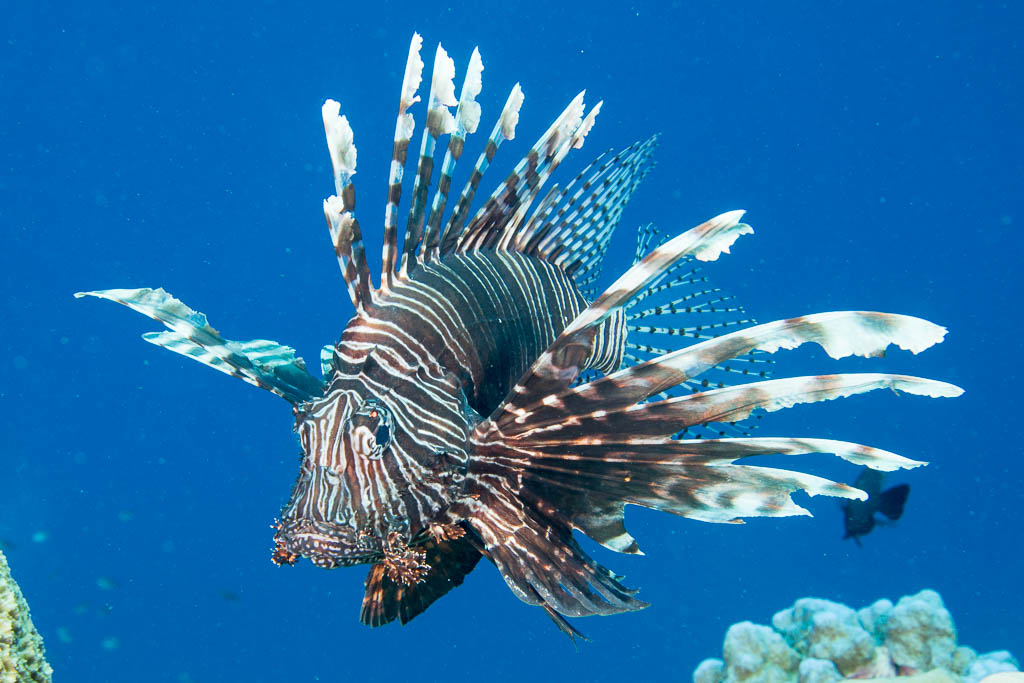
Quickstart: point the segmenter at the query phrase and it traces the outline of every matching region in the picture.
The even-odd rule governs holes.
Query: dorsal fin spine
[[[564,226],[574,222],[577,226],[582,222],[577,220],[580,214],[590,208],[590,204],[596,200],[598,193],[594,192],[581,203],[577,203],[581,195],[592,187],[594,183],[601,182],[608,170],[622,155],[616,155],[616,157],[604,164],[570,197],[565,206],[560,208],[556,215],[557,222]],[[562,239],[560,231],[550,231],[544,232],[544,237],[536,242],[536,248],[540,251],[546,251],[551,248],[553,240]],[[531,224],[535,221],[531,218]],[[571,188],[567,187],[566,192]]]
[[[370,276],[360,229],[354,214],[355,202],[355,190],[350,178],[356,173],[357,150],[354,144],[352,131],[346,117],[340,115],[340,104],[328,98],[322,107],[322,114],[334,175],[336,194],[324,201],[324,209],[335,252],[353,305],[358,310],[371,304],[374,290]]]
[[[501,143],[505,140],[514,139],[519,113],[524,97],[521,87],[517,82],[509,94],[500,116],[462,192],[443,233],[440,252],[446,254],[454,250],[463,233],[463,226],[478,185]]]
[[[656,137],[636,143],[610,157],[605,152],[589,165],[563,190],[550,192],[533,214],[518,230],[511,248],[551,262],[573,277],[579,287],[584,287],[597,277],[612,234],[618,223],[627,202],[652,165],[650,159]]]
[[[442,165],[441,175],[432,202],[430,214],[426,222],[421,250],[421,258],[425,261],[438,260],[440,243],[442,239],[441,222],[446,206],[452,178],[456,164],[462,153],[466,136],[476,132],[480,121],[481,107],[475,100],[482,90],[482,78],[483,65],[478,49],[474,48],[466,73],[461,92],[458,107],[455,114],[456,130],[452,133]]]
[[[434,155],[439,137],[456,131],[456,121],[448,108],[457,104],[454,93],[454,62],[439,43],[435,55],[428,101],[428,109],[424,126],[420,153],[403,246],[402,275],[406,277],[415,264],[415,256],[422,237],[429,186],[434,164]]]
[[[559,189],[557,184],[551,188],[529,219],[517,238],[516,246],[518,250],[527,251],[536,248],[540,240],[550,232],[551,225],[549,219],[561,200],[568,196],[578,183],[583,183],[572,195],[566,206],[560,207],[557,212],[558,219],[571,207],[582,193],[594,182],[602,176],[618,157],[605,161],[605,157],[612,151],[608,149],[582,169],[564,189]],[[596,165],[598,169],[592,175],[588,176]]]
[[[457,250],[462,252],[494,246],[504,234],[496,229],[496,223],[501,221],[502,227],[507,228],[511,222],[510,209],[514,210],[530,202],[539,189],[538,176],[549,167],[552,159],[558,156],[565,142],[571,140],[583,121],[583,98],[586,91],[581,91],[544,133],[525,156],[477,212],[460,238]]]
[[[578,253],[584,245],[603,246],[610,234],[610,227],[615,225],[627,198],[631,195],[637,181],[616,185],[615,182],[629,170],[618,169],[610,174],[606,185],[612,189],[607,192],[595,192],[578,205],[576,209],[566,217],[566,223],[571,225],[571,238],[564,242],[562,256],[554,260],[557,265],[562,265],[569,257],[586,255],[589,251]],[[595,212],[607,213],[610,218],[599,222],[590,219]],[[581,229],[585,224],[589,224],[588,229]]]
[[[420,84],[424,65],[420,56],[422,38],[418,33],[414,33],[410,46],[403,82],[394,140],[385,217],[385,225],[382,256],[381,290],[387,292],[391,290],[396,272],[398,208],[402,191],[402,182],[408,147],[414,128],[414,117],[406,111],[409,107],[420,99],[416,94]]]

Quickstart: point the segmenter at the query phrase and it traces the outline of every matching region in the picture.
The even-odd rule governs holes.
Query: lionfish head
[[[467,437],[472,427],[472,416],[458,380],[435,364],[419,364],[414,368],[400,368],[398,355],[374,349],[353,369],[340,362],[324,395],[297,409],[296,429],[303,451],[299,477],[276,525],[274,562],[293,565],[301,556],[326,569],[362,563],[394,560],[422,540],[431,524],[444,522],[445,510],[459,494],[465,470]]]

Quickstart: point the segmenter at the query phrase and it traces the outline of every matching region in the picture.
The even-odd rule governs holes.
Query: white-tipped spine
[[[595,105],[585,117],[574,135],[572,147],[576,149],[582,148],[585,138],[592,128],[595,122],[597,116],[603,105],[603,99]]]
[[[563,140],[572,136],[578,131],[583,121],[585,108],[584,101],[586,91],[582,90],[574,98],[558,120],[552,125],[558,129],[558,135],[557,140]]]
[[[404,113],[411,105],[420,100],[417,94],[422,78],[422,72],[424,68],[424,64],[420,56],[422,45],[422,38],[419,33],[414,33],[410,46],[403,82],[400,103],[400,113]]]
[[[357,150],[354,144],[354,134],[346,117],[340,115],[340,104],[335,100],[327,99],[322,107],[322,114],[328,146],[334,174],[336,193],[340,196],[356,171],[357,155]]]
[[[328,222],[331,235],[332,241],[336,243],[338,233],[339,233],[345,209],[343,201],[337,195],[332,195],[323,201],[323,205],[325,216]]]
[[[440,135],[453,133],[456,128],[456,121],[448,108],[459,103],[455,96],[455,88],[454,84],[455,70],[454,60],[449,56],[439,43],[436,50],[431,82],[431,88],[428,106],[429,111],[428,123],[432,128],[431,133],[435,138]]]
[[[476,132],[481,118],[481,107],[476,98],[482,90],[482,78],[483,64],[478,48],[474,48],[467,70],[460,96],[458,112],[459,123],[467,134],[472,134]]]
[[[812,315],[790,321],[782,321],[765,325],[765,340],[757,346],[758,350],[773,353],[779,349],[791,349],[808,340],[818,343],[831,358],[838,359],[852,355],[864,357],[882,356],[890,343],[916,354],[932,346],[942,342],[947,331],[944,327],[923,319],[910,316],[861,311],[853,312],[837,311]],[[813,329],[813,336],[792,329],[796,324]]]
[[[414,120],[412,115],[407,112],[408,108],[420,100],[417,92],[421,83],[424,66],[420,53],[422,46],[422,37],[415,32],[410,45],[403,81],[398,120],[396,126],[396,139],[410,139],[414,129]]]
[[[420,99],[416,93],[421,82],[424,64],[420,56],[422,38],[418,33],[414,33],[409,50],[401,93],[399,111],[397,116],[392,160],[389,174],[389,196],[385,213],[385,227],[382,254],[381,289],[388,292],[391,288],[398,258],[397,237],[398,207],[404,171],[405,154],[414,129],[414,119],[407,109]],[[393,195],[390,190],[395,190]]]
[[[515,130],[519,120],[519,113],[524,100],[524,94],[519,83],[516,83],[513,88],[507,100],[500,116],[499,123],[504,139],[511,140],[515,138]]]

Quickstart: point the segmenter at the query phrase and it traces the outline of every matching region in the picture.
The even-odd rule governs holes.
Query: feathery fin
[[[928,321],[910,316],[872,312],[847,311],[815,314],[763,324],[727,334],[669,353],[551,397],[539,394],[531,404],[521,400],[514,416],[504,415],[496,421],[504,429],[510,420],[521,424],[528,420],[532,410],[563,402],[569,411],[585,411],[592,403],[600,403],[605,408],[632,405],[687,381],[726,361],[754,351],[773,353],[780,349],[793,349],[809,341],[818,344],[833,358],[837,359],[850,355],[869,357],[882,355],[890,344],[917,354],[942,340],[947,330]]]
[[[743,211],[733,211],[719,216],[676,237],[656,249],[625,273],[595,301],[572,321],[516,384],[505,401],[494,412],[492,419],[501,421],[503,412],[515,417],[522,413],[524,407],[544,397],[567,389],[578,376],[593,351],[598,326],[625,305],[640,291],[661,277],[668,268],[688,255],[703,260],[713,260],[728,249],[739,236],[752,233],[752,228],[739,222]]]
[[[308,400],[322,391],[322,383],[308,372],[302,359],[296,356],[293,349],[268,340],[235,341],[223,339],[217,330],[210,326],[205,315],[190,308],[161,289],[116,289],[76,293],[74,297],[92,296],[118,302],[162,323],[171,331],[143,335],[145,340],[196,360],[206,365],[276,394],[296,405]]]
[[[853,463],[884,471],[920,466],[924,463],[860,444],[821,439],[769,438],[673,439],[682,428],[711,421],[734,422],[757,410],[774,411],[800,403],[837,398],[884,387],[927,396],[957,396],[963,391],[953,385],[909,376],[881,374],[854,374],[767,380],[652,401],[651,397],[692,380],[723,362],[752,352],[767,353],[815,341],[831,355],[880,355],[890,343],[917,352],[942,340],[945,329],[917,318],[865,312],[839,312],[770,323],[715,338],[573,387],[598,343],[597,327],[667,278],[684,259],[714,260],[751,228],[739,222],[741,212],[729,212],[664,243],[639,259],[654,232],[641,236],[637,262],[561,332],[513,388],[503,404],[474,428],[467,491],[476,499],[466,514],[511,588],[523,600],[570,617],[639,607],[615,577],[588,558],[565,530],[575,528],[612,550],[634,554],[640,550],[624,524],[624,506],[630,503],[709,522],[739,523],[743,517],[809,515],[791,496],[795,492],[864,500],[864,491],[814,475],[735,462],[752,455],[830,452]],[[560,562],[570,557],[576,572],[593,571],[586,583],[605,599],[601,605]]]
[[[405,585],[397,583],[387,576],[384,565],[380,563],[372,565],[365,582],[366,589],[359,621],[374,628],[398,619],[401,624],[406,624],[424,611],[434,602],[462,583],[481,558],[481,554],[467,537],[458,539],[437,541],[430,539],[419,547],[425,554],[423,562],[431,568],[420,583]]]
[[[908,376],[872,373],[858,373],[826,376],[795,377],[742,384],[636,405],[623,406],[601,397],[591,401],[574,403],[572,412],[565,411],[565,404],[552,399],[546,409],[537,409],[501,429],[504,437],[527,440],[532,444],[545,443],[616,442],[617,435],[628,434],[631,440],[666,438],[687,426],[712,422],[735,422],[746,418],[756,409],[773,412],[799,404],[842,398],[878,389],[889,388],[897,392],[933,397],[956,397],[962,392],[959,388],[943,382]],[[590,411],[580,411],[581,403],[591,403]]]

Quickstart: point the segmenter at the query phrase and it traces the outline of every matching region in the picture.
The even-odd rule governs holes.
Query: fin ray
[[[498,120],[463,189],[441,236],[439,250],[441,255],[446,255],[454,252],[463,236],[465,222],[468,217],[471,205],[479,184],[503,141],[514,139],[520,111],[524,98],[520,85],[516,83],[509,94]]]
[[[404,277],[414,268],[423,235],[428,193],[434,165],[434,154],[440,136],[456,132],[456,120],[448,108],[457,104],[454,93],[454,83],[455,69],[454,62],[439,43],[435,54],[420,153],[403,244],[404,253],[400,269]]]
[[[372,565],[365,583],[366,590],[361,608],[360,622],[373,627],[381,626],[397,619],[402,625],[406,624],[451,590],[462,584],[465,578],[475,567],[482,555],[468,538],[440,541],[428,540],[422,547],[425,553],[423,562],[431,567],[421,583],[409,585],[398,584],[387,576],[383,564]]]
[[[581,413],[599,409],[614,410],[635,404],[694,378],[725,361],[756,351],[772,354],[779,349],[793,349],[809,341],[818,344],[834,359],[848,355],[879,356],[890,344],[917,353],[942,340],[947,330],[928,321],[910,316],[870,312],[846,311],[817,314],[762,324],[707,340],[624,369],[590,383],[555,393],[534,392],[532,402],[525,393],[516,396],[518,404],[514,411],[506,410],[495,418],[499,428],[508,429],[514,424],[524,424],[536,414],[557,408],[564,413]]]
[[[450,137],[448,147],[443,161],[440,179],[435,192],[423,237],[421,257],[424,261],[438,260],[443,235],[441,223],[447,203],[451,184],[456,164],[461,157],[467,135],[475,133],[479,124],[481,113],[481,105],[475,101],[482,89],[482,78],[483,65],[478,49],[474,48],[466,73],[455,115],[456,129]]]
[[[507,399],[492,413],[492,419],[502,422],[522,415],[526,407],[546,396],[556,394],[568,388],[583,369],[595,346],[599,325],[622,308],[639,292],[664,275],[665,271],[687,256],[694,256],[701,260],[714,260],[721,252],[727,252],[731,244],[740,236],[752,232],[749,226],[738,222],[743,212],[735,211],[721,215],[682,234],[660,246],[626,272],[594,302],[571,322],[533,364],[512,390]]]
[[[393,287],[394,278],[397,274],[398,249],[397,240],[398,211],[402,192],[402,184],[409,143],[414,130],[414,120],[412,114],[407,112],[408,108],[420,99],[416,94],[421,81],[424,65],[420,55],[422,44],[422,38],[418,33],[414,33],[410,46],[403,81],[394,139],[389,179],[388,197],[386,205],[382,261],[381,290],[390,291]]]
[[[292,348],[267,340],[240,342],[225,339],[209,324],[205,315],[192,309],[162,289],[116,289],[75,293],[76,298],[91,296],[120,303],[164,324],[171,331],[144,335],[145,340],[191,358],[271,392],[295,404],[307,401],[322,390],[322,383],[308,372],[302,359],[296,356]]]
[[[470,471],[467,482],[476,499],[462,511],[481,538],[487,555],[497,567],[511,590],[523,601],[568,616],[606,615],[641,609],[648,605],[632,596],[635,591],[625,588],[612,573],[589,558],[576,543],[567,527],[545,520],[546,510],[541,511],[527,506],[509,487],[508,483],[483,473]]]
[[[944,382],[908,376],[877,373],[852,373],[850,374],[784,378],[731,386],[622,408],[610,408],[607,401],[595,400],[595,409],[588,412],[565,413],[557,403],[552,402],[550,409],[534,411],[503,432],[508,438],[571,443],[577,441],[596,440],[608,435],[627,434],[636,439],[667,437],[689,426],[714,422],[735,422],[744,419],[757,409],[772,412],[800,404],[842,398],[882,388],[931,397],[950,397],[959,395],[960,389]]]

